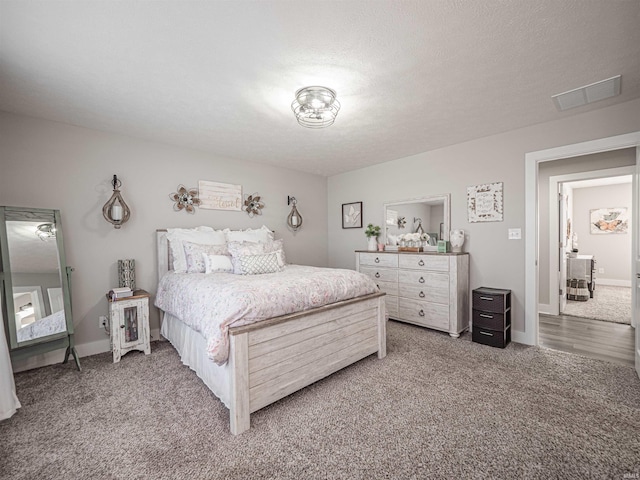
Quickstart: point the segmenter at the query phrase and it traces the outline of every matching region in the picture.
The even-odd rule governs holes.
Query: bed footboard
[[[230,353],[229,360],[232,373],[231,386],[230,424],[232,434],[239,434],[250,428],[250,414],[353,363],[377,352],[380,359],[386,356],[386,323],[384,293],[375,293],[310,310],[278,317],[254,324],[230,329]]]

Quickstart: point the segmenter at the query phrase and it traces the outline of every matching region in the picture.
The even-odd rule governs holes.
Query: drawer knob
[[[124,329],[125,327],[125,325],[121,325],[120,328]]]
[[[419,266],[423,266],[425,265],[423,260],[421,259],[418,263]]]
[[[375,258],[375,263],[379,263],[380,261],[378,257]]]
[[[481,314],[479,314],[479,316],[485,318],[492,319],[494,318],[493,315]]]
[[[488,301],[492,301],[495,300],[491,297],[487,297],[481,296],[480,299],[483,300]]]
[[[418,312],[419,316],[424,317],[425,315],[424,311],[422,309]]]
[[[419,291],[421,292],[417,295],[421,298],[424,298],[425,296],[424,292],[423,291]]]
[[[425,281],[423,277],[420,277],[418,281],[420,282],[418,283],[425,283]]]
[[[379,272],[376,272],[375,274],[375,278],[380,278],[380,276]]]

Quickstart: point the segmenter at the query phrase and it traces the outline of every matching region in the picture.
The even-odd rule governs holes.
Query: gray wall
[[[463,249],[470,253],[470,285],[472,289],[481,286],[508,288],[513,290],[513,324],[516,331],[524,331],[524,292],[525,249],[523,240],[507,240],[508,228],[521,228],[524,239],[525,213],[525,183],[524,162],[526,153],[569,144],[636,131],[640,131],[640,99],[626,103],[585,113],[559,116],[559,120],[484,138],[330,177],[328,183],[329,221],[329,261],[331,266],[355,268],[355,250],[366,248],[366,238],[360,229],[342,230],[340,220],[341,203],[363,201],[364,223],[383,224],[383,203],[433,194],[451,193],[451,228],[464,229],[467,237]],[[467,186],[504,181],[504,221],[488,223],[467,223],[466,195]]]
[[[106,292],[117,284],[117,259],[136,259],[137,286],[154,294],[157,284],[155,232],[159,228],[208,225],[218,228],[257,228],[264,224],[275,230],[277,238],[283,238],[288,262],[323,266],[327,265],[327,209],[326,179],[319,176],[213,156],[205,153],[57,123],[0,112],[0,157],[2,164],[0,180],[0,205],[52,208],[61,210],[67,261],[75,269],[72,279],[73,310],[77,344],[106,340],[104,332],[98,329],[98,316],[107,314]],[[194,215],[173,211],[169,196],[181,183],[188,187],[197,187],[198,180],[206,180],[242,184],[244,194],[259,192],[265,202],[264,215],[250,219],[246,213],[198,209]],[[110,181],[114,173],[123,181],[121,192],[132,211],[132,217],[119,231],[102,218],[102,207],[113,193]],[[287,206],[287,195],[296,196],[305,225],[294,235],[286,229],[286,219],[291,207]],[[157,309],[151,308],[151,328],[158,328]]]
[[[629,218],[629,228],[627,233],[621,234],[590,234],[590,210],[611,207],[625,207],[630,209],[632,205],[632,184],[625,184],[573,189],[573,213],[574,231],[578,234],[579,254],[591,254],[595,256],[597,269],[604,268],[604,273],[598,273],[595,278],[631,282],[632,238],[632,217]]]
[[[593,171],[626,166],[635,165],[635,149],[629,149],[601,153],[549,162],[544,162],[540,165],[539,172],[538,194],[539,218],[539,304],[549,304],[550,300],[549,295],[549,207],[549,180],[551,176]],[[579,249],[582,250],[582,244]]]

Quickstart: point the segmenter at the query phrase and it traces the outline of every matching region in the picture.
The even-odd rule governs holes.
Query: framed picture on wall
[[[362,202],[355,202],[351,203],[342,204],[342,229],[351,228],[362,228],[363,225],[362,220],[362,212],[363,206]]]
[[[471,186],[467,188],[467,196],[468,218],[469,223],[482,222],[490,222],[503,221],[503,182],[494,183]]]
[[[628,231],[628,213],[626,207],[619,207],[615,208],[608,208],[590,209],[590,234],[626,234]]]

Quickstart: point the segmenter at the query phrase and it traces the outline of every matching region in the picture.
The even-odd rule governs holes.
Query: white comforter
[[[282,272],[262,275],[238,275],[227,273],[204,274],[168,273],[161,279],[155,301],[157,307],[177,317],[192,328],[202,333],[207,341],[209,357],[220,366],[228,360],[229,347],[228,327],[250,324],[269,318],[305,310],[376,292],[378,288],[372,280],[359,272],[342,269],[333,269],[294,265],[287,265]]]

